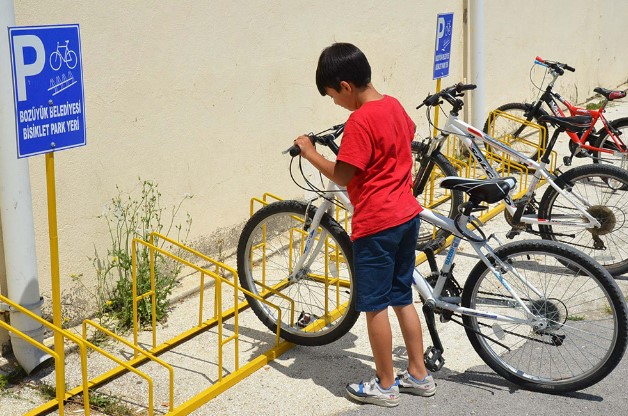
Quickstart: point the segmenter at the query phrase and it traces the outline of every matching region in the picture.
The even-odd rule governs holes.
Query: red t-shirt
[[[411,175],[412,165],[411,142],[414,136],[415,125],[397,100],[389,95],[381,99],[368,102],[352,113],[346,123],[337,160],[354,165],[357,169],[347,188],[349,198],[354,206],[354,212],[352,220],[352,240],[374,234],[380,231],[405,223],[419,213],[423,209],[412,193],[412,179]]]

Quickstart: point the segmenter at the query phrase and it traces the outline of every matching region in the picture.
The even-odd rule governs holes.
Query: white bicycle
[[[430,245],[425,250],[432,273],[425,277],[415,268],[414,286],[423,302],[423,313],[434,345],[425,351],[425,363],[431,371],[438,371],[444,365],[443,348],[435,323],[435,313],[442,322],[455,322],[464,326],[469,340],[480,357],[497,373],[521,387],[543,392],[565,392],[583,389],[603,379],[622,359],[628,340],[628,319],[626,305],[620,290],[609,273],[590,257],[565,244],[542,240],[524,240],[501,245],[495,251],[488,243],[494,236],[486,237],[472,213],[484,209],[482,203],[494,203],[506,197],[515,184],[513,177],[483,180],[449,177],[440,184],[445,188],[465,192],[469,197],[454,220],[425,208],[420,215],[422,220],[446,230],[455,236],[442,266],[438,268],[433,249]],[[347,233],[334,218],[335,205],[340,204],[349,212],[353,211],[344,189],[330,180],[324,190],[313,187],[318,197],[309,201],[290,200],[271,203],[257,211],[246,224],[240,237],[237,255],[237,266],[241,286],[279,306],[282,314],[249,296],[246,300],[260,320],[273,332],[279,324],[283,339],[302,345],[323,345],[338,339],[350,330],[359,314],[354,307],[354,279],[351,242]],[[463,239],[471,246],[480,259],[468,275],[462,288],[453,274],[457,250]],[[338,147],[334,141],[342,132],[342,126],[310,136],[315,143],[328,146],[337,154]]]
[[[452,107],[438,136],[428,138],[422,142],[413,142],[412,149],[419,166],[414,182],[414,195],[422,195],[436,167],[444,168],[440,149],[450,135],[455,135],[489,179],[501,177],[480,147],[491,150],[487,152],[496,160],[512,160],[527,168],[533,175],[523,196],[517,199],[506,196],[504,213],[507,222],[512,228],[506,236],[512,238],[522,232],[538,235],[547,240],[564,242],[588,254],[605,267],[614,277],[628,272],[628,226],[628,170],[607,164],[588,164],[574,167],[561,173],[558,169],[553,173],[547,169],[552,151],[560,133],[566,131],[581,132],[590,125],[591,116],[565,117],[542,116],[541,121],[551,122],[556,128],[545,149],[539,151],[538,160],[530,157],[461,120],[458,115],[464,104],[460,98],[465,91],[476,89],[475,85],[456,84],[427,97],[418,108],[426,105],[428,121],[430,116],[429,108],[446,101]],[[452,218],[456,211],[456,204],[463,198],[458,191],[452,190],[447,198],[442,198],[443,205],[436,208]],[[548,184],[539,201],[536,198],[537,186],[543,180]]]

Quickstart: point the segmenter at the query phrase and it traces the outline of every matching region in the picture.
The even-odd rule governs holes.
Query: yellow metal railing
[[[133,343],[91,320],[85,320],[82,325],[83,339],[46,321],[3,296],[0,300],[78,345],[81,362],[82,385],[66,391],[64,379],[56,380],[57,398],[28,412],[27,415],[42,415],[58,407],[60,416],[64,414],[64,402],[79,394],[83,394],[84,413],[89,416],[89,389],[98,387],[129,371],[146,380],[148,385],[147,404],[148,415],[154,415],[154,383],[151,377],[136,368],[148,361],[154,362],[167,370],[169,375],[169,386],[168,415],[183,415],[191,412],[271,361],[294,345],[280,340],[280,326],[277,327],[274,343],[270,349],[244,363],[240,357],[239,342],[239,312],[249,305],[245,302],[240,302],[238,295],[245,294],[256,299],[277,311],[277,317],[281,320],[282,310],[270,301],[239,286],[236,271],[230,267],[163,235],[152,233],[148,242],[135,238],[132,243],[132,278],[134,318]],[[149,352],[139,346],[137,310],[138,304],[143,298],[156,305],[155,269],[155,255],[162,255],[194,270],[200,274],[198,319],[195,326],[160,345],[156,345],[156,319],[151,319],[152,348]],[[193,397],[176,406],[175,399],[175,375],[173,366],[156,356],[173,348],[200,333],[216,326],[218,335],[217,381]],[[133,351],[133,360],[123,361],[87,340],[88,326],[121,343]],[[150,252],[150,270],[151,289],[144,293],[137,293],[137,261],[136,254],[139,247],[147,247]],[[117,367],[88,381],[87,371],[87,350],[92,350],[116,363]],[[203,298],[206,277],[211,277],[214,282],[214,299],[213,317],[203,321]],[[1,320],[0,326],[17,335],[49,354],[56,360],[57,369],[62,369],[63,364],[58,353],[24,334]],[[153,244],[155,239],[159,239],[208,263],[208,267],[201,267]],[[233,370],[225,372],[223,348],[229,343],[234,343]],[[232,307],[226,306],[222,295],[223,287],[233,287]],[[232,317],[234,321],[233,335],[225,336],[223,332],[223,322]],[[291,317],[294,321],[294,301],[271,288],[266,289],[292,303]],[[64,371],[57,371],[61,376]]]
[[[268,352],[253,360],[257,364],[241,366],[239,342],[239,312],[247,306],[247,302],[239,302],[239,294],[244,294],[257,300],[276,310],[278,321],[281,321],[282,310],[264,297],[251,292],[239,286],[237,272],[232,268],[159,233],[152,233],[148,242],[135,238],[132,243],[132,263],[133,267],[132,280],[134,319],[133,337],[135,346],[138,347],[138,339],[139,321],[137,317],[137,307],[140,300],[150,298],[153,308],[156,303],[155,278],[154,269],[155,255],[159,254],[167,257],[200,273],[199,286],[199,311],[197,327],[193,331],[207,329],[207,322],[213,322],[217,325],[218,366],[218,381],[198,395],[172,410],[171,414],[185,414],[183,409],[194,409],[199,407],[231,385],[235,384],[251,372],[251,368],[258,368],[265,364],[269,358],[291,346],[284,342],[282,347],[280,336],[280,325],[276,330],[274,347]],[[136,253],[139,245],[150,249],[151,275],[151,289],[144,293],[137,293],[137,266]],[[206,277],[212,278],[214,282],[214,305],[213,316],[203,324],[203,304]],[[197,265],[155,245],[155,239],[161,240],[208,263],[209,267],[201,267]],[[234,345],[233,370],[225,377],[223,348],[232,341]],[[224,286],[233,288],[232,299],[234,307],[230,308],[225,307],[222,293]],[[233,318],[234,322],[233,334],[225,337],[223,331],[223,323],[226,318]],[[151,329],[153,337],[153,352],[160,349],[156,344],[156,336],[157,330],[154,309],[151,324]],[[294,306],[291,307],[291,316],[294,316]],[[137,359],[139,348],[134,348]],[[291,301],[286,295],[278,295]],[[229,280],[226,276],[230,276],[234,280]],[[170,345],[172,340],[165,342]]]
[[[87,350],[90,349],[110,359],[146,380],[149,387],[149,411],[152,415],[154,409],[153,400],[153,381],[149,376],[131,366],[86,340],[85,335],[83,339],[64,329],[60,328],[36,315],[0,294],[0,301],[5,303],[57,334],[77,344],[81,362],[81,374],[82,382],[81,386],[66,392],[65,382],[63,378],[64,370],[64,363],[59,360],[60,356],[57,352],[37,341],[3,321],[0,322],[1,327],[17,335],[32,345],[51,355],[55,359],[56,379],[56,398],[46,404],[28,412],[24,415],[37,415],[45,413],[51,409],[57,407],[60,415],[64,415],[65,409],[64,402],[82,392],[83,396],[83,407],[86,415],[90,415],[89,388],[96,385],[88,380],[87,367]]]
[[[87,378],[86,347],[86,342],[73,334],[63,329],[58,327],[36,315],[27,309],[14,302],[0,294],[0,302],[4,303],[27,316],[55,333],[55,335],[59,334],[63,337],[77,344],[80,350],[82,383],[80,391],[83,395],[85,405],[84,410],[86,415],[90,415],[89,400],[89,390]],[[56,381],[56,397],[52,402],[58,407],[60,416],[64,416],[64,402],[71,396],[66,393],[65,386],[65,380],[63,379],[64,369],[64,363],[59,354],[40,342],[27,335],[0,319],[0,327],[16,335],[35,347],[45,352],[54,358],[57,378]],[[35,413],[26,413],[29,414],[37,414]]]

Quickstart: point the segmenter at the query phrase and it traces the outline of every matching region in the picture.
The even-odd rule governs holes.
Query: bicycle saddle
[[[442,188],[462,191],[468,194],[471,200],[478,202],[494,203],[503,199],[508,195],[509,191],[515,187],[516,183],[516,179],[512,177],[489,179],[473,179],[448,176],[440,183]]]
[[[611,101],[617,99],[623,98],[627,95],[625,91],[616,91],[607,89],[600,87],[595,87],[594,92],[598,93],[604,96],[607,100]]]
[[[563,129],[568,130],[574,133],[580,133],[585,131],[591,127],[592,117],[587,115],[583,116],[562,117],[558,117],[546,115],[542,115],[539,119],[539,121],[544,122],[548,122],[553,125]]]

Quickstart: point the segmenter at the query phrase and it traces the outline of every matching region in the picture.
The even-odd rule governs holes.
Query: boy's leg
[[[390,324],[388,317],[388,309],[378,311],[366,312],[367,329],[376,369],[376,374],[380,381],[379,384],[384,388],[388,388],[394,384],[395,378],[392,360],[392,334]]]
[[[398,378],[398,384],[400,391],[421,396],[432,396],[435,392],[435,385],[433,379],[426,369],[423,356],[423,339],[420,318],[412,302],[412,286],[415,257],[414,249],[417,237],[419,221],[416,217],[400,242],[395,263],[395,270],[391,294],[391,304],[399,322],[408,355],[408,365],[407,370],[401,373]]]
[[[393,307],[397,317],[404,340],[408,356],[408,370],[415,378],[422,379],[429,375],[425,365],[423,355],[423,339],[422,335],[421,322],[417,312],[413,305],[407,305],[405,306]]]

